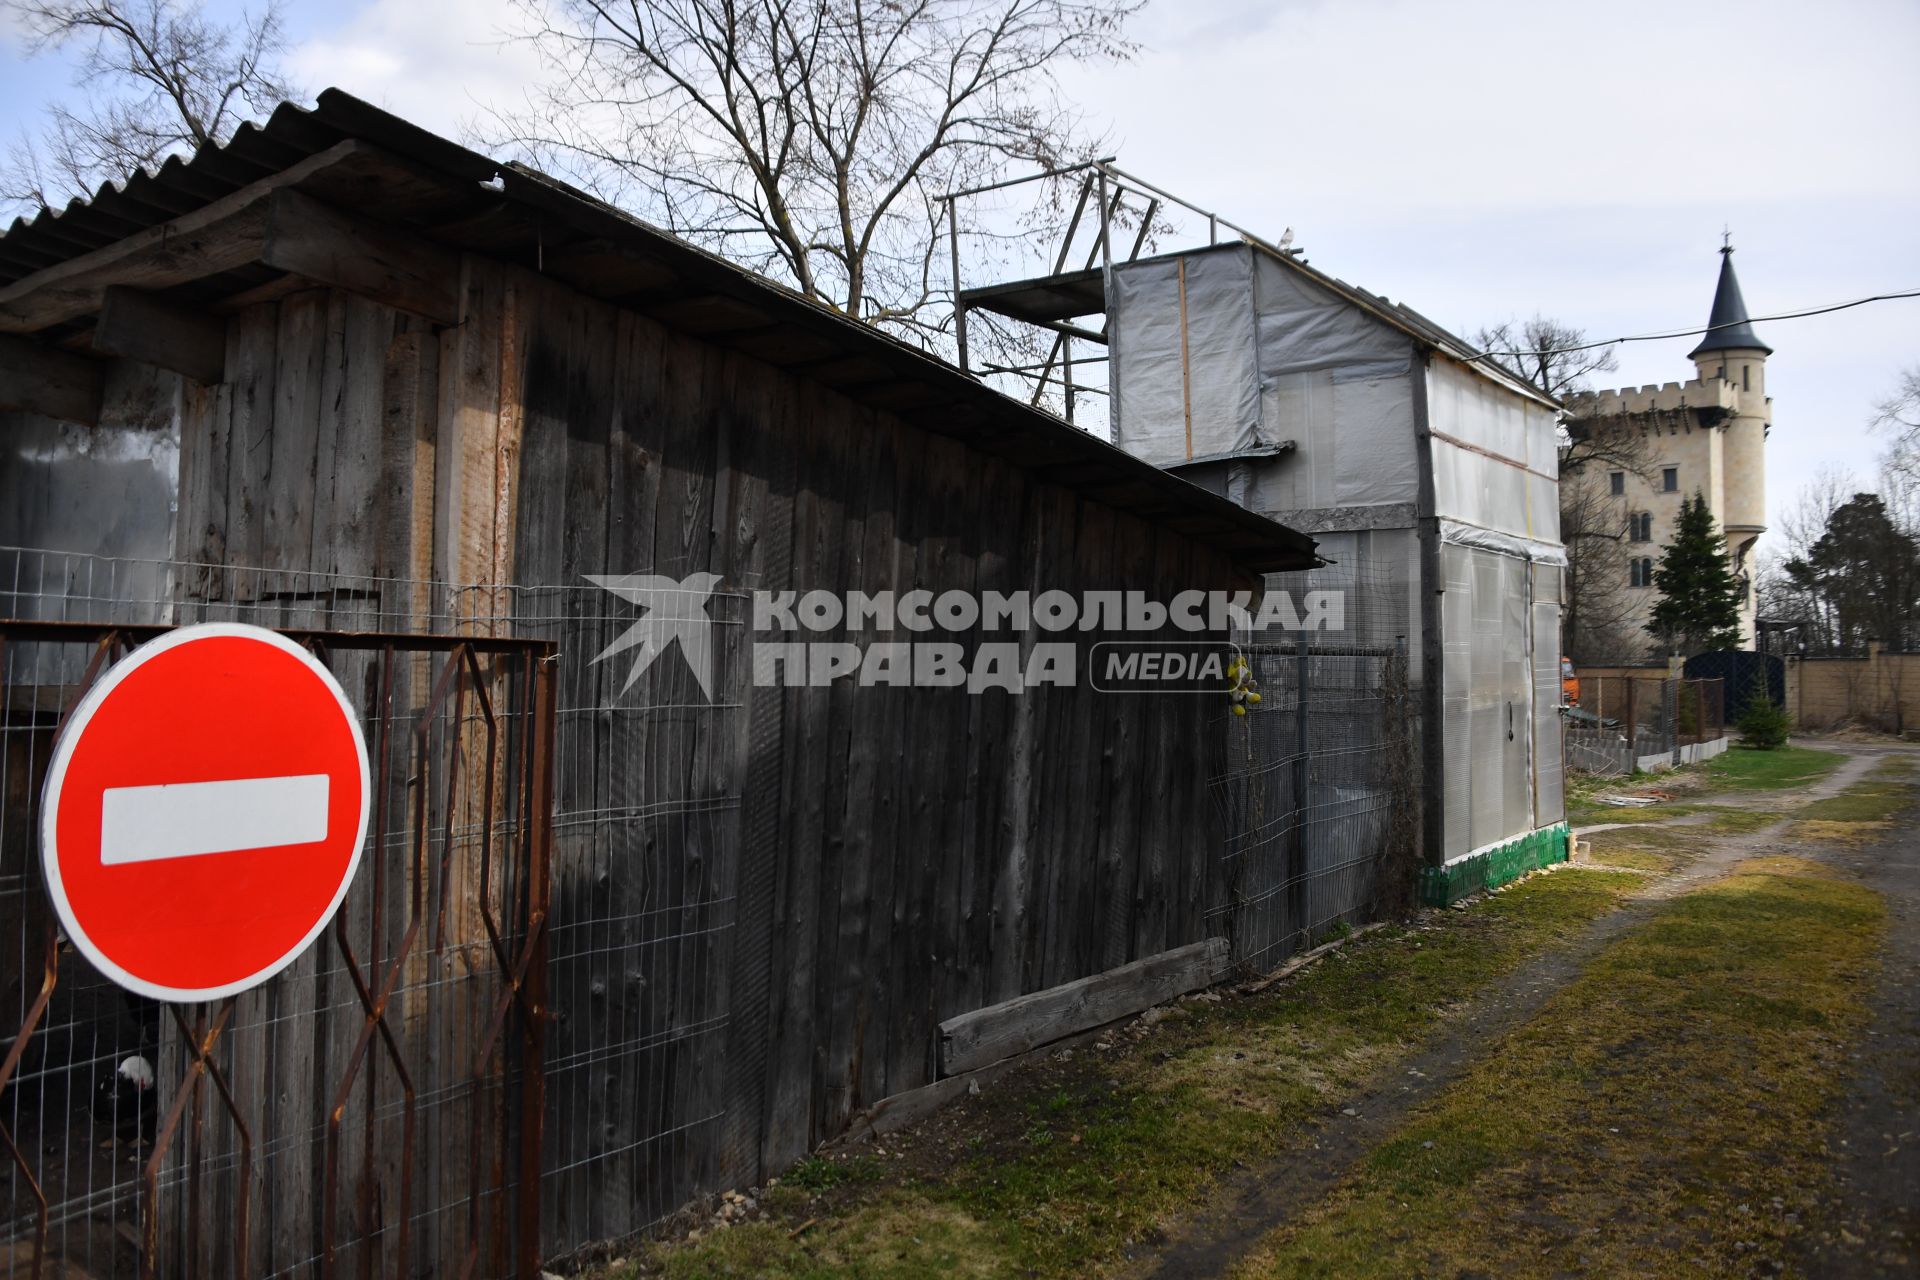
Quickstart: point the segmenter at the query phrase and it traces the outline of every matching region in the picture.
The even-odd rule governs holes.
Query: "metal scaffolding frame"
[[[1105,315],[1115,264],[1138,261],[1158,218],[1170,207],[1206,219],[1208,245],[1218,245],[1223,228],[1278,254],[1298,255],[1300,250],[1271,241],[1222,216],[1119,168],[1110,156],[944,194],[938,198],[946,207],[954,297],[957,358],[963,371],[1014,375],[1034,381],[1029,403],[1037,405],[1056,375],[1064,398],[1064,417],[1074,422],[1076,393],[1108,394],[1108,387],[1073,381],[1074,366],[1105,362],[1104,355],[1077,355],[1074,340],[1105,347],[1109,341]],[[1080,175],[1074,208],[1047,276],[966,288],[962,285],[959,202],[988,193]],[[971,364],[966,316],[973,310],[987,311],[1052,332],[1054,341],[1045,360],[1037,365]],[[1137,217],[1136,232],[1124,258],[1113,253],[1113,233],[1125,210]],[[1092,236],[1081,265],[1070,271],[1067,266],[1084,225]],[[1097,330],[1069,322],[1096,313],[1103,317]],[[1145,202],[1135,211],[1125,203],[1130,195]]]

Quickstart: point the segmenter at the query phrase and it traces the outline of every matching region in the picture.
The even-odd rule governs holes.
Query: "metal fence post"
[[[1628,748],[1627,772],[1631,774],[1638,769],[1639,745],[1637,710],[1638,697],[1637,690],[1638,681],[1629,676],[1626,681],[1627,696],[1626,721]]]
[[[1306,887],[1307,881],[1305,831],[1307,821],[1309,772],[1308,706],[1310,653],[1309,634],[1304,628],[1298,632],[1296,663],[1296,706],[1293,814],[1288,863],[1288,891],[1289,913],[1296,933],[1305,933],[1311,923],[1307,920]]]

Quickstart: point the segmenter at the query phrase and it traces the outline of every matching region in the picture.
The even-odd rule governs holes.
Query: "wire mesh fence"
[[[1585,675],[1580,678],[1578,703],[1567,710],[1564,734],[1568,770],[1602,776],[1626,776],[1635,770],[1684,763],[1689,749],[1722,741],[1727,734],[1725,681],[1717,679],[1683,679]]]
[[[642,610],[595,581],[532,587],[430,584],[401,579],[103,557],[0,547],[0,618],[152,628],[206,621],[245,621],[290,632],[324,630],[403,637],[479,636],[546,648],[552,685],[551,917],[545,932],[551,1012],[544,1066],[547,1094],[538,1196],[548,1253],[645,1230],[711,1185],[725,1107],[719,1058],[729,1021],[726,980],[735,919],[734,861],[723,854],[737,841],[742,778],[726,762],[744,759],[745,709],[727,694],[743,687],[749,596],[742,590],[691,593],[718,636],[706,687],[686,662],[640,664],[634,625]],[[85,646],[37,645],[23,678],[10,682],[5,733],[11,761],[0,819],[8,857],[0,899],[21,913],[43,896],[31,861],[30,804],[59,713],[86,668]],[[94,1275],[128,1274],[139,1219],[138,1147],[126,1148],[58,1196],[62,1256],[93,1259]],[[101,1009],[69,1025],[48,1021],[38,1034],[54,1058],[73,1065],[77,1090],[140,1034],[117,1010],[118,991],[67,963],[66,992],[92,992]],[[3,979],[7,1013],[24,1018],[39,978],[38,955],[9,954]],[[34,1192],[15,1172],[0,1241],[26,1239]],[[418,1198],[410,1209],[415,1250],[443,1245]],[[276,1036],[327,1011],[290,1005],[266,1018]],[[416,656],[400,664],[417,697],[433,675]],[[250,1274],[275,1274],[294,1253],[278,1243]],[[345,999],[353,993],[335,965],[316,977]],[[293,1158],[292,1142],[255,1149],[257,1162]],[[391,1249],[397,1205],[373,1202]],[[11,1088],[0,1107],[37,1108],[26,1092]],[[519,710],[496,702],[504,733],[512,738]],[[440,999],[434,987],[402,984],[416,1001]],[[238,1042],[267,1032],[230,1025],[222,1036]],[[62,1129],[57,1142],[77,1149],[84,1136]],[[671,584],[648,582],[656,606]],[[79,1092],[47,1105],[81,1106]],[[11,1275],[9,1255],[0,1251],[0,1276]]]
[[[321,637],[380,748],[391,815],[343,911],[347,941],[328,936],[305,965],[252,1000],[174,1020],[125,999],[62,952],[57,1004],[42,1011],[0,1109],[23,1154],[7,1170],[0,1277],[31,1274],[25,1260],[43,1220],[52,1251],[95,1276],[130,1275],[150,1233],[176,1264],[160,1274],[225,1274],[236,1248],[249,1260],[231,1274],[385,1274],[407,1253],[421,1274],[456,1271],[474,1247],[472,1274],[500,1273],[492,1259],[525,1246],[531,1194],[544,1257],[645,1232],[718,1183],[734,1111],[726,1054],[766,1033],[733,1008],[745,789],[751,585],[696,594],[716,637],[706,678],[685,661],[647,663],[640,608],[606,581],[511,587],[144,561],[0,548],[0,617],[137,636],[196,621],[241,621]],[[1205,918],[1248,965],[1268,965],[1413,886],[1413,868],[1389,865],[1418,846],[1411,821],[1417,724],[1405,650],[1405,583],[1347,575],[1319,584],[1369,599],[1337,628],[1246,650],[1265,696],[1245,717],[1223,712],[1208,728],[1215,798],[1227,815],[1229,897]],[[459,868],[527,837],[526,784],[500,784],[495,806],[446,795],[448,770],[474,783],[506,768],[475,762],[490,710],[505,762],[532,739],[518,661],[537,649],[551,713],[550,898],[538,932],[545,947],[544,1102],[528,1108],[523,1057],[498,1057],[483,1079],[473,1057],[506,998],[506,1026],[517,1017],[511,978],[527,940],[530,882],[518,872],[492,884],[492,913],[522,922],[503,963],[490,947],[483,914],[458,909]],[[9,912],[0,1012],[24,1026],[35,1016],[47,928],[31,834],[37,783],[60,716],[88,675],[87,644],[37,642],[8,650],[0,912]],[[135,1097],[130,1135],[109,1140],[90,1097],[133,1054],[154,1064],[156,1113]],[[194,1080],[199,1093],[165,1142],[166,1113]],[[655,605],[680,566],[661,565],[649,584]],[[427,717],[426,763],[404,754]],[[421,931],[403,959],[415,885]],[[473,666],[454,662],[460,638],[473,638]],[[371,1009],[386,978],[395,984],[382,1014]],[[245,1248],[231,1229],[245,1207]],[[515,1125],[539,1122],[537,1144]]]
[[[1332,929],[1369,918],[1410,894],[1414,872],[1414,727],[1417,723],[1401,648],[1313,644],[1305,632],[1296,643],[1244,647],[1261,698],[1241,715],[1221,715],[1222,758],[1211,785],[1226,826],[1227,901],[1215,910],[1217,931],[1229,938],[1233,960],[1256,970],[1267,969],[1322,939]]]

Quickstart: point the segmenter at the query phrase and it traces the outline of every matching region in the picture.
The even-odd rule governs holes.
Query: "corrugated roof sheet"
[[[283,103],[263,125],[243,125],[229,141],[97,190],[93,197],[13,223],[0,241],[0,287],[172,220],[352,138],[377,146],[430,177],[436,197],[356,210],[441,242],[555,274],[576,287],[784,367],[921,427],[954,437],[1109,505],[1176,528],[1258,570],[1296,569],[1314,564],[1311,539],[1153,467],[1053,416],[1006,397],[927,353],[754,274],[533,170],[488,158],[332,88],[311,109]],[[604,243],[660,270],[652,284],[621,284],[590,267],[560,274],[559,253]],[[254,268],[203,281],[181,292],[187,301],[211,301],[263,282]]]

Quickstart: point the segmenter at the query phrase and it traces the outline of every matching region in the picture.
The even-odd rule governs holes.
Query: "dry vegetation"
[[[1844,794],[1799,806],[1763,791],[1824,776],[1838,759],[1809,753],[1731,767],[1727,789],[1752,791],[1754,804],[1714,804],[1706,794],[1667,809],[1664,825],[1633,825],[1594,836],[1591,868],[1558,868],[1470,905],[1372,932],[1266,992],[1192,998],[1002,1080],[912,1130],[811,1160],[676,1238],[648,1243],[597,1275],[830,1277],[1108,1275],[1210,1199],[1225,1175],[1302,1149],[1335,1110],[1437,1041],[1471,1000],[1729,837],[1794,819],[1792,841],[1865,839],[1884,829],[1910,797],[1908,764],[1891,760]],[[1826,1127],[1850,1043],[1862,1030],[1865,988],[1885,919],[1880,896],[1807,859],[1766,855],[1652,908],[1529,1019],[1500,1039],[1240,1265],[1241,1277],[1520,1274],[1768,1275],[1781,1268],[1820,1200]]]
[[[648,1247],[604,1275],[874,1277],[967,1274],[1081,1276],[1119,1261],[1128,1243],[1155,1239],[1165,1222],[1196,1205],[1221,1174],[1297,1143],[1341,1100],[1433,1038],[1464,1001],[1617,906],[1638,878],[1569,869],[1535,877],[1467,910],[1430,913],[1418,922],[1371,932],[1280,987],[1244,998],[1189,999],[1091,1046],[994,1084],[908,1133],[805,1162],[758,1197],[748,1222]]]
[[[1235,1273],[1242,1277],[1545,1274],[1679,1276],[1774,1274],[1788,1261],[1788,1244],[1817,1203],[1823,1176],[1824,1130],[1848,1047],[1865,1019],[1864,988],[1885,916],[1878,895],[1805,860],[1778,857],[1749,861],[1735,874],[1659,906],[1654,917],[1611,945],[1581,977],[1376,1151],[1356,1174],[1270,1240]]]

